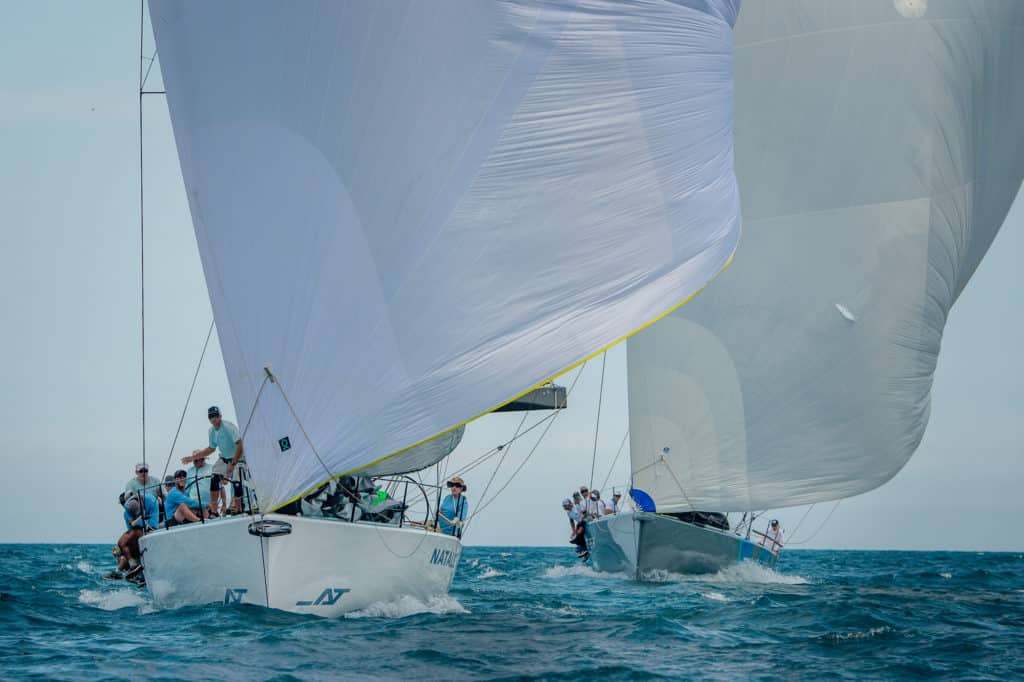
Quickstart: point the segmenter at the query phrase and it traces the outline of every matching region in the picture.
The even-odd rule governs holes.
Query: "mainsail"
[[[649,1],[625,6],[601,2],[182,2],[151,0],[150,9],[181,167],[233,397],[260,503],[265,510],[284,503],[333,475],[364,470],[484,414],[630,334],[690,298],[727,264],[739,239],[739,202],[733,169],[732,26],[737,4],[729,0]],[[425,451],[409,451],[414,462],[389,462],[386,470],[409,470]]]
[[[744,239],[733,266],[693,303],[628,341],[628,368],[633,484],[651,495],[659,509],[752,510],[810,503],[855,495],[883,484],[901,469],[919,445],[929,416],[930,392],[946,316],[992,242],[1020,188],[1024,162],[1024,3],[992,0],[869,0],[846,3],[799,0],[746,0],[736,26],[736,161],[744,218]]]

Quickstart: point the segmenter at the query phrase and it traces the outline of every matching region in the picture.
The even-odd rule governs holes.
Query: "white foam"
[[[950,579],[952,578],[952,574],[947,572],[943,572],[939,573],[939,576],[945,579]]]
[[[390,602],[376,602],[363,609],[344,614],[348,618],[364,618],[368,617],[387,618],[402,618],[418,614],[429,613],[438,615],[451,614],[461,614],[470,613],[456,599],[448,595],[431,597],[425,601],[406,595],[397,600]]]
[[[702,596],[707,599],[714,601],[723,602],[727,602],[731,600],[723,594],[719,592],[710,591],[712,592],[703,593]]]
[[[94,572],[94,567],[90,562],[83,560],[79,560],[75,566],[76,569],[81,572],[90,574]]]
[[[574,616],[582,616],[583,612],[575,607],[569,606],[564,606],[554,610],[554,612],[561,615]]]
[[[151,604],[143,597],[143,593],[137,589],[97,590],[82,589],[79,593],[79,602],[106,611],[111,611],[134,607],[139,609],[140,613],[149,613],[154,610]]]
[[[769,568],[753,562],[746,561],[741,563],[731,565],[716,573],[710,574],[683,575],[657,569],[643,573],[643,580],[651,582],[698,582],[720,584],[738,584],[745,583],[799,585],[807,584],[811,581],[801,576],[779,573]]]
[[[582,563],[569,566],[556,566],[545,569],[542,576],[546,578],[562,578],[571,576],[576,577],[606,578],[625,579],[630,577],[623,573],[615,573],[599,572],[587,565]]]
[[[866,639],[890,632],[894,629],[888,626],[882,626],[880,627],[875,627],[865,631],[854,631],[842,633],[833,633],[827,636],[830,639],[839,641],[844,640]]]
[[[479,574],[478,578],[483,579],[489,579],[503,576],[508,575],[503,571],[497,570],[491,567],[487,567],[481,574]]]
[[[500,551],[499,556],[507,558],[512,556],[512,553],[510,552],[501,552]]]

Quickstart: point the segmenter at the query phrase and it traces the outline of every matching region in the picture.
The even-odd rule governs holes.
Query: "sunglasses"
[[[149,470],[145,468],[141,469],[139,469],[135,472],[138,473],[148,473]]]
[[[465,487],[461,484],[455,483],[446,483],[447,487],[452,488],[461,488]]]

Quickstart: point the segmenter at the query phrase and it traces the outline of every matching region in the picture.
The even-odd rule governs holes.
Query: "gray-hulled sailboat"
[[[628,341],[632,486],[644,512],[624,514],[589,524],[591,556],[600,570],[712,570],[744,558],[768,558],[735,533],[675,516],[702,510],[744,512],[841,499],[876,488],[896,474],[916,450],[928,421],[932,380],[947,314],[992,242],[1020,188],[1024,170],[1024,3],[989,0],[868,0],[846,3],[799,0],[745,0],[735,28],[736,160],[745,230],[735,263],[691,303]]]

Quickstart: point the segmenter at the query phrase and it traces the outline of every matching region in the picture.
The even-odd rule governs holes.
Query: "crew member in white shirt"
[[[767,547],[771,551],[776,553],[781,550],[784,542],[784,536],[777,519],[771,519],[770,526],[762,538],[760,544]]]
[[[591,499],[596,507],[596,513],[598,518],[608,515],[613,514],[614,512],[610,504],[606,503],[600,496],[600,491],[595,490],[591,492]]]

